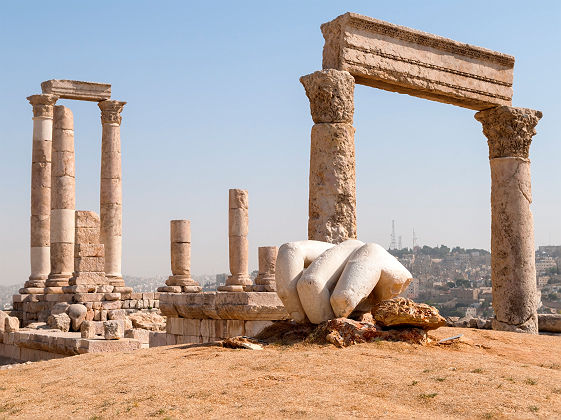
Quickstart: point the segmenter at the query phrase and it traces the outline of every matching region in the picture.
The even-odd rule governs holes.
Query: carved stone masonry
[[[482,123],[484,135],[488,138],[489,152],[489,159],[504,157],[515,157],[528,158],[530,145],[533,137],[536,133],[535,127],[542,116],[542,112],[530,109],[505,106],[498,107],[476,113],[475,118]]]
[[[334,243],[338,243],[350,238],[356,238],[356,184],[353,116],[354,110],[354,79],[348,72],[330,69],[315,72],[300,79],[309,98],[312,117],[315,123],[311,132],[311,142],[309,196],[308,239]]]
[[[491,254],[494,318],[493,329],[533,333],[538,333],[537,313],[538,297],[536,282],[533,217],[529,207],[532,202],[529,151],[529,147],[537,124],[542,115],[541,112],[529,109],[503,106],[476,113],[475,118],[482,123],[484,133],[488,139],[492,182],[491,187]]]

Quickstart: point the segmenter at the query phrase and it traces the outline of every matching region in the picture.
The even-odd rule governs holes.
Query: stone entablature
[[[323,69],[330,68],[347,71],[353,75],[357,83],[477,110],[481,110],[500,105],[511,105],[514,57],[487,49],[458,42],[453,40],[353,13],[347,13],[321,26],[325,42],[323,53]]]
[[[109,84],[92,82],[69,80],[59,80],[53,79],[41,83],[42,92],[45,94],[54,94],[63,99],[70,99],[92,101],[96,102],[110,99],[111,95],[111,85]]]

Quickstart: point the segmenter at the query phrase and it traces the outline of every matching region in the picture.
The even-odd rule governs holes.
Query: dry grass
[[[432,334],[439,339],[463,332],[467,340],[448,346],[421,347],[402,343],[379,342],[338,349],[332,346],[268,346],[264,351],[234,350],[204,346],[180,346],[164,347],[123,354],[86,355],[37,363],[0,372],[0,417],[109,419],[118,417],[127,418],[278,418],[348,418],[352,417],[419,418],[561,418],[561,337],[524,335],[488,331],[442,328]]]

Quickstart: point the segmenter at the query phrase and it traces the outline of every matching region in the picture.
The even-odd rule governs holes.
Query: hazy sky
[[[29,214],[32,131],[32,109],[25,98],[40,91],[40,81],[56,78],[109,82],[114,99],[126,101],[121,132],[123,159],[123,274],[148,276],[169,274],[169,219],[184,218],[192,220],[192,270],[195,274],[227,272],[227,200],[229,188],[248,188],[250,200],[250,270],[257,267],[257,247],[306,238],[310,131],[312,124],[308,102],[298,77],[320,69],[323,41],[319,26],[348,10],[516,56],[513,105],[544,111],[531,147],[536,244],[561,244],[561,152],[560,131],[561,1],[303,1],[268,2],[100,1],[4,2],[0,16],[0,45],[3,58],[0,70],[0,120],[4,161],[0,166],[1,206],[0,249],[2,274],[0,284],[24,283],[29,274]],[[357,85],[355,94],[358,230],[360,239],[389,246],[392,218],[405,246],[410,246],[413,227],[421,244],[490,248],[490,177],[487,145],[474,111]],[[99,184],[101,136],[100,111],[95,103],[59,100],[74,111],[78,209],[99,211]]]

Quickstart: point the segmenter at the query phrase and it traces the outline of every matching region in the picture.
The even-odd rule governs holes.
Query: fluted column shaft
[[[122,194],[120,126],[122,118],[120,114],[126,102],[107,100],[98,103],[101,113],[101,119],[103,127],[102,140],[100,196],[101,242],[105,247],[105,272],[110,284],[114,286],[124,286],[121,270],[122,244]]]
[[[354,110],[354,78],[346,71],[330,69],[315,72],[300,79],[309,98],[312,118],[315,124],[312,129],[310,159],[308,239],[338,243],[350,238],[356,238],[356,184],[353,116]]]
[[[31,192],[30,246],[31,275],[25,285],[26,288],[44,288],[50,269],[50,222],[51,200],[51,167],[52,145],[53,111],[53,106],[58,98],[56,95],[42,94],[31,96],[27,98],[33,107],[33,136],[32,159]]]
[[[73,114],[69,108],[62,106],[54,106],[54,112],[51,177],[51,226],[50,230],[51,252],[51,270],[46,285],[48,287],[47,292],[62,292],[62,289],[50,289],[69,285],[68,281],[72,275],[74,266],[75,218],[75,164]]]
[[[536,280],[533,218],[530,208],[532,202],[529,149],[538,122],[543,113],[529,109],[503,106],[479,112],[474,117],[483,124],[483,131],[488,140],[491,175],[491,260],[494,313],[493,328],[499,330],[533,333],[538,334],[537,312],[538,298]]]
[[[248,242],[247,238],[248,232],[248,191],[239,189],[229,189],[229,263],[231,275],[228,278],[225,285],[218,288],[219,291],[244,291],[245,287],[252,284],[248,271]]]

